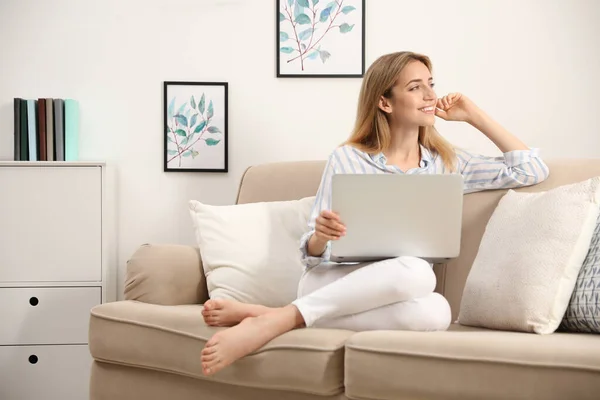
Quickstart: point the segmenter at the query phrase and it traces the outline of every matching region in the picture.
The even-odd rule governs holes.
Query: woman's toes
[[[212,368],[213,370],[219,363],[219,358],[218,358],[215,356],[212,360],[205,362],[202,363],[204,369],[209,373],[210,373]]]
[[[209,363],[213,361],[217,358],[217,354],[213,353],[214,354],[202,355],[201,360],[202,363],[205,364]]]

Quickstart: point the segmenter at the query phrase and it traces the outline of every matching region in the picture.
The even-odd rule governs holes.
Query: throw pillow
[[[510,190],[503,196],[488,223],[477,254],[465,285],[459,313],[459,324],[502,330],[508,330],[546,334],[554,332],[558,327],[566,310],[579,272],[589,247],[599,212],[600,178],[596,177],[585,181],[559,187],[543,192],[529,193]]]
[[[194,200],[189,201],[189,207],[206,277],[210,298],[226,298],[248,303],[276,307],[284,306],[296,299],[298,283],[305,268],[301,262],[300,245],[301,236],[308,230],[308,221],[315,197],[292,201],[265,202],[223,206],[208,205]]]
[[[600,333],[600,216],[597,221],[590,248],[580,271],[565,315],[558,330],[569,332],[594,333]]]

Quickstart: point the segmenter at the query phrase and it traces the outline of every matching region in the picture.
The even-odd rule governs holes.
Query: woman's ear
[[[391,114],[392,112],[392,107],[389,99],[383,96],[381,96],[379,100],[378,106],[380,109],[386,113]]]

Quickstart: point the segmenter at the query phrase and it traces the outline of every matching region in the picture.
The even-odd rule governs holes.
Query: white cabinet
[[[106,191],[106,171],[104,163],[72,162],[0,162],[0,400],[25,400],[42,398],[48,400],[80,400],[89,398],[89,375],[92,359],[89,354],[88,337],[90,309],[100,303],[114,300],[106,296],[115,292],[109,285]]]

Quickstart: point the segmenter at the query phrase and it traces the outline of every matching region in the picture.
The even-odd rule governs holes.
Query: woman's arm
[[[483,110],[473,104],[466,121],[485,135],[504,153],[517,150],[529,150],[529,147],[519,139],[508,131],[484,112]]]
[[[529,150],[529,147],[499,124],[490,117],[471,100],[467,97],[459,93],[452,93],[437,100],[436,115],[441,118],[447,121],[463,121],[468,123],[480,131],[485,135],[504,153],[516,150]]]
[[[502,152],[504,156],[492,157],[475,154],[462,150],[457,150],[457,156],[459,163],[459,171],[464,176],[466,193],[491,189],[506,189],[532,185],[542,182],[549,176],[549,169],[539,155],[538,149],[531,149],[520,140],[491,118],[463,94],[454,93],[438,99],[436,115],[443,119],[450,121],[462,121],[467,122],[487,136]]]
[[[330,254],[330,241],[324,242],[318,239],[315,234],[316,228],[316,221],[323,210],[330,210],[331,206],[331,186],[332,178],[335,173],[335,159],[332,154],[328,159],[322,175],[319,187],[317,191],[314,205],[309,218],[308,226],[309,230],[301,237],[300,248],[302,257],[302,261],[305,266],[312,267],[316,266],[325,261],[328,261]]]

